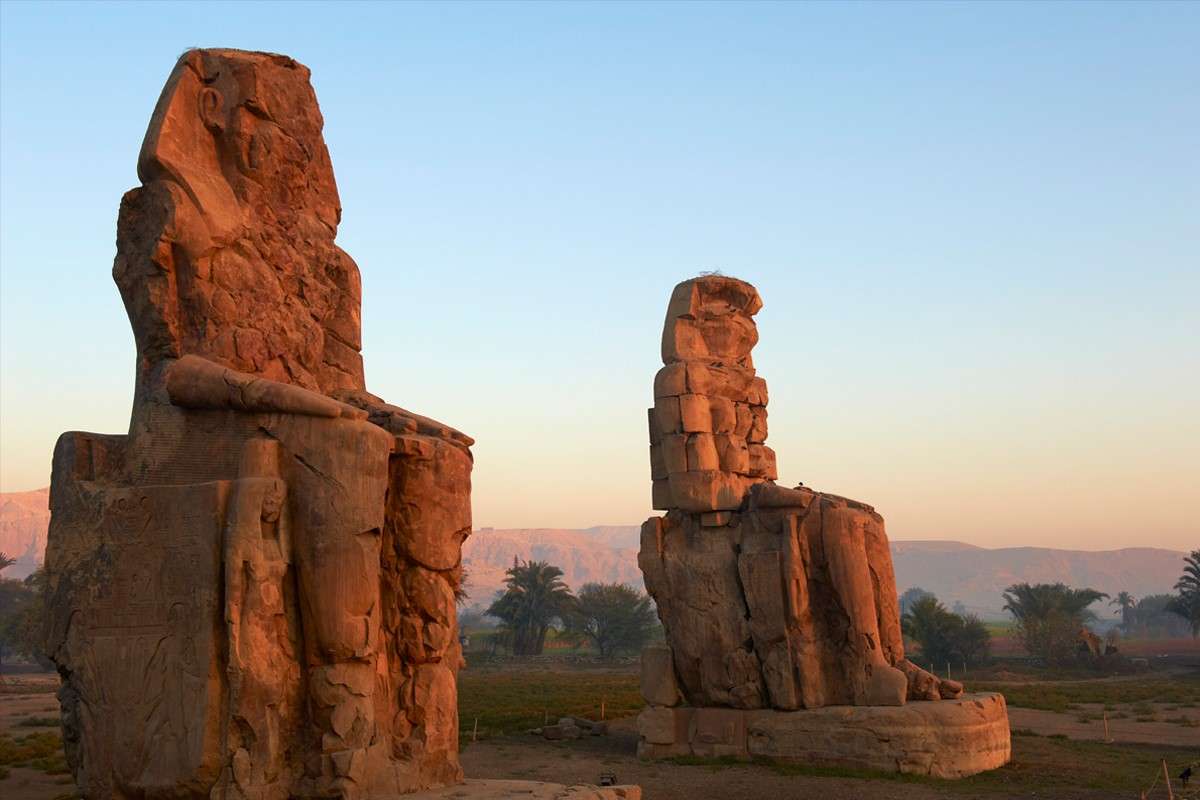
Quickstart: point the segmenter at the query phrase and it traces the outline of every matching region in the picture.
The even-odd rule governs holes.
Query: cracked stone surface
[[[458,783],[456,676],[462,662],[456,631],[455,594],[461,583],[460,545],[470,530],[471,439],[446,425],[385,402],[365,389],[361,351],[358,266],[334,243],[341,209],[309,70],[286,56],[230,50],[190,50],[175,65],[153,113],[137,163],[141,184],[122,198],[113,271],[138,347],[130,430],[124,436],[71,432],[61,436],[54,454],[47,552],[48,649],[64,679],[60,699],[67,757],[82,793],[89,798],[358,798]]]

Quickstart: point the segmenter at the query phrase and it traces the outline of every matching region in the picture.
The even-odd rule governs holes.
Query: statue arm
[[[180,407],[202,409],[232,409],[250,412],[283,413],[335,418],[366,419],[368,415],[366,411],[304,388],[236,371],[196,355],[186,355],[174,362],[167,370],[166,383],[167,391],[172,403]]]
[[[344,390],[337,392],[337,397],[346,403],[362,410],[369,415],[369,421],[397,435],[416,434],[446,440],[466,449],[475,443],[473,438],[443,423],[388,403],[368,392],[360,390]]]

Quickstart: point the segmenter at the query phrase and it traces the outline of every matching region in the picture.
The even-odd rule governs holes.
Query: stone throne
[[[141,184],[121,200],[114,273],[138,346],[130,431],[125,435],[64,433],[54,452],[47,554],[48,649],[64,680],[60,694],[66,752],[78,784],[87,798],[350,798],[401,793],[459,782],[456,674],[461,662],[455,616],[462,542],[470,530],[471,438],[435,421],[387,404],[365,390],[360,335],[359,268],[334,242],[341,208],[308,69],[285,56],[232,50],[192,50],[181,56],[158,101],[137,162]]]
[[[641,756],[758,756],[956,777],[1000,766],[1009,759],[1010,743],[1006,709],[1002,695],[964,695],[961,683],[940,679],[905,659],[893,569],[883,520],[870,506],[834,495],[777,485],[776,455],[767,445],[767,386],[755,371],[750,352],[759,339],[753,317],[763,304],[752,284],[711,274],[676,285],[669,302],[662,340],[663,367],[654,379],[655,404],[649,413],[653,508],[668,512],[643,524],[639,563],[665,629],[667,646],[643,652],[642,692],[649,705],[639,719]]]

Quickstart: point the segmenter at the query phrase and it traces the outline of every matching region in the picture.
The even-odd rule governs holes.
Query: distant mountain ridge
[[[1113,596],[1124,590],[1139,598],[1148,594],[1169,593],[1182,571],[1184,552],[1158,548],[1128,548],[1106,551],[1082,551],[1034,547],[986,548],[951,540],[903,540],[890,542],[899,592],[916,585],[936,594],[948,607],[960,601],[968,611],[986,618],[1004,618],[1002,592],[1010,585],[1021,582],[1040,583],[1062,582],[1072,586],[1093,588]],[[640,526],[603,526],[586,529],[483,529],[475,531],[465,542],[463,553],[471,605],[486,605],[503,585],[504,571],[515,557],[548,561],[563,568],[566,582],[575,589],[589,581],[624,582],[641,588],[641,575],[636,563]],[[1105,616],[1106,606],[1097,612]]]
[[[918,586],[934,593],[949,606],[960,601],[968,610],[986,617],[1002,617],[1001,591],[1015,582],[1062,582],[1075,587],[1089,587],[1113,595],[1126,590],[1138,598],[1150,594],[1170,592],[1182,571],[1184,552],[1144,547],[1104,551],[1082,551],[1035,547],[987,548],[950,540],[906,540],[890,542],[899,591]],[[468,605],[487,606],[503,585],[504,573],[515,559],[548,561],[563,569],[566,582],[575,590],[587,582],[622,582],[641,588],[643,582],[637,564],[640,525],[611,525],[580,529],[482,529],[474,531],[464,544],[463,561],[467,574]],[[21,578],[32,572],[43,558],[49,516],[47,488],[30,492],[0,493],[0,550],[19,560],[4,572],[4,577]]]
[[[0,493],[0,552],[16,559],[16,563],[4,570],[3,575],[9,578],[23,578],[32,573],[42,561],[45,548],[49,517],[48,498],[49,488],[24,492]]]

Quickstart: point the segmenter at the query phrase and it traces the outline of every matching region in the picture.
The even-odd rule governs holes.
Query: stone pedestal
[[[776,761],[865,769],[957,779],[1007,764],[1012,751],[1005,699],[998,693],[965,694],[960,699],[909,703],[902,706],[832,706],[798,711],[744,710],[726,708],[648,707],[638,717],[639,757],[768,758]]]

